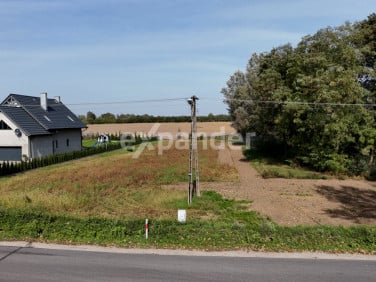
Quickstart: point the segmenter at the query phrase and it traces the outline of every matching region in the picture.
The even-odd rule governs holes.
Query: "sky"
[[[272,48],[289,43],[295,46],[304,36],[316,33],[320,28],[340,26],[347,21],[352,23],[363,20],[376,11],[376,0],[232,0],[0,0],[0,100],[5,99],[10,93],[37,96],[46,91],[50,98],[57,96],[77,114],[85,114],[90,110],[99,115],[106,112],[118,114],[190,115],[190,108],[185,99],[195,94],[199,99],[197,106],[199,115],[227,113],[221,90],[231,75],[238,70],[244,71],[248,61],[253,53],[269,52]]]

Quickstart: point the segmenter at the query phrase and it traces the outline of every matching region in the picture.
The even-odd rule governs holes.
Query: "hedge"
[[[48,156],[40,158],[35,158],[18,162],[10,162],[8,161],[0,163],[0,176],[4,176],[29,170],[50,165],[59,163],[84,157],[108,151],[119,149],[121,148],[121,144],[118,142],[114,143],[110,143],[104,144],[100,146],[87,148],[85,147],[80,151],[75,151],[62,154],[55,154]]]

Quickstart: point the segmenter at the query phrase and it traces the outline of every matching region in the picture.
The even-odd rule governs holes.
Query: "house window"
[[[66,139],[66,145],[68,148],[70,144],[70,140],[68,139]]]
[[[2,119],[0,122],[0,130],[11,130],[11,128],[7,125],[9,124],[5,123]]]
[[[55,148],[58,148],[58,140],[55,140]]]

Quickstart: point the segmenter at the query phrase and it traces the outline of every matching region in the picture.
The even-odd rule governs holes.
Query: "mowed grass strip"
[[[188,181],[189,150],[176,150],[175,145],[159,154],[157,148],[157,144],[153,144],[155,150],[145,149],[138,159],[132,158],[132,154],[126,150],[118,150],[30,171],[8,177],[0,178],[0,207],[24,211],[73,216],[82,218],[93,217],[120,219],[157,218],[175,218],[176,210],[168,204],[176,200],[180,201],[186,197],[186,191],[176,189],[162,188],[166,184]],[[235,169],[217,162],[218,152],[209,148],[205,150],[200,149],[200,163],[201,181],[233,181],[239,179]]]

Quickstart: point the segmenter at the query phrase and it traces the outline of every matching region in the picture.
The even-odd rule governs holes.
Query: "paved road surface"
[[[50,249],[11,246],[0,246],[0,281],[99,281],[234,281],[338,281],[342,282],[351,281],[376,281],[376,260],[371,260],[301,259],[295,259],[244,257],[169,255],[117,253]]]

